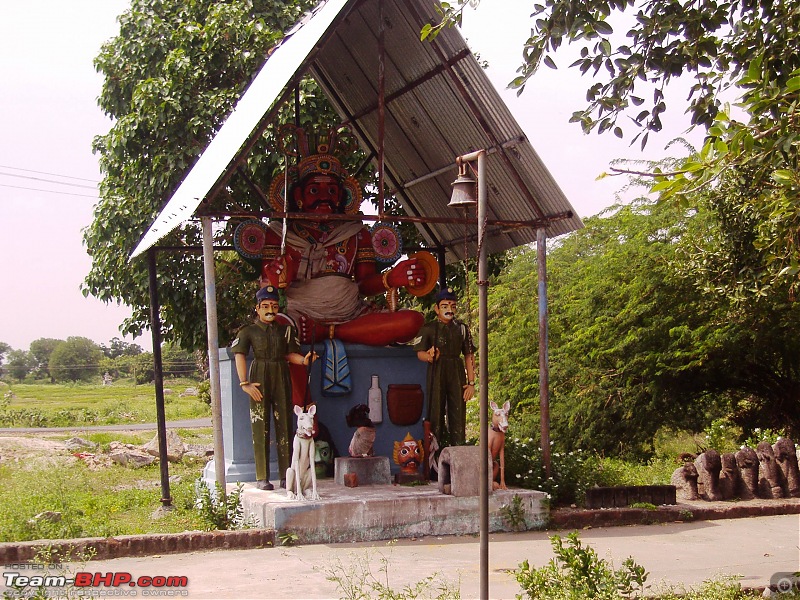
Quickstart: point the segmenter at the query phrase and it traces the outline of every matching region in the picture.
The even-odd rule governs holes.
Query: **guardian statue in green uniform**
[[[266,286],[257,291],[255,308],[258,318],[254,323],[241,328],[231,346],[241,387],[250,397],[250,413],[258,489],[271,490],[275,488],[269,481],[269,455],[270,435],[268,406],[272,413],[275,425],[275,436],[278,455],[279,473],[284,474],[290,463],[290,444],[292,421],[292,405],[291,382],[288,363],[307,365],[316,358],[316,354],[310,352],[304,356],[299,353],[300,346],[296,331],[290,326],[275,322],[279,309],[278,290],[272,286]],[[248,375],[247,366],[247,357],[251,349],[254,357]]]
[[[465,445],[465,403],[475,395],[475,380],[474,345],[468,327],[456,319],[457,298],[452,288],[443,288],[438,293],[435,308],[437,319],[424,324],[419,331],[420,340],[415,346],[418,358],[427,363],[428,417],[433,434],[440,445]]]

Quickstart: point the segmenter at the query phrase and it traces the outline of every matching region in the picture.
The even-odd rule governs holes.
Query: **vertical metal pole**
[[[147,251],[149,283],[150,307],[150,321],[153,349],[155,394],[157,414],[157,432],[159,444],[159,452],[161,487],[161,500],[162,506],[171,506],[171,496],[169,482],[169,471],[167,455],[167,447],[163,369],[161,349],[161,337],[160,308],[157,285],[156,262],[156,249],[152,247]]]
[[[477,156],[478,166],[478,204],[477,208],[478,258],[479,324],[479,370],[480,392],[479,399],[480,421],[480,580],[480,596],[482,600],[489,600],[488,570],[489,556],[488,542],[489,530],[489,488],[490,474],[489,469],[490,453],[488,443],[488,389],[489,385],[488,366],[488,273],[485,232],[487,209],[487,187],[485,161],[485,151],[479,151]]]
[[[542,227],[537,230],[537,254],[538,288],[539,358],[540,404],[541,437],[542,455],[546,477],[550,477],[551,473],[550,420],[549,401],[549,364],[548,333],[549,319],[547,293],[546,244],[546,229]]]
[[[208,217],[201,217],[202,231],[206,309],[208,349],[209,355],[209,372],[214,445],[215,477],[224,494],[226,490],[225,468],[221,405],[221,394],[218,333],[213,244],[212,219]]]
[[[378,0],[378,18],[379,20],[378,29],[378,130],[377,134],[378,138],[378,216],[383,219],[385,209],[384,186],[384,153],[385,131],[385,30],[383,8],[384,5],[383,0]]]

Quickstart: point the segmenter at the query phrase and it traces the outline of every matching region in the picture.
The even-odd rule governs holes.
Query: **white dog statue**
[[[305,413],[300,406],[294,406],[294,412],[297,416],[297,429],[294,438],[291,465],[286,472],[286,486],[288,498],[298,500],[319,500],[315,468],[315,444],[312,436],[313,430],[313,418],[316,412],[316,406],[312,405]]]

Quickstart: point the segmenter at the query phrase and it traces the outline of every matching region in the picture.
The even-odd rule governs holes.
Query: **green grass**
[[[204,523],[195,508],[195,481],[202,471],[203,461],[186,458],[180,463],[169,463],[170,477],[179,476],[170,485],[173,510],[154,520],[152,515],[161,506],[160,469],[157,464],[135,469],[114,465],[91,471],[84,462],[70,459],[68,450],[46,460],[28,460],[0,465],[0,542],[105,536],[148,533],[165,533],[204,529]],[[104,447],[113,440],[139,445],[150,440],[155,433],[127,434],[99,432],[81,436]],[[185,443],[211,444],[211,429],[178,431]],[[33,517],[48,511],[60,513],[60,520],[53,522]]]
[[[155,394],[153,385],[134,385],[131,381],[121,380],[110,386],[95,384],[14,384],[3,387],[3,393],[13,392],[14,397],[4,401],[0,400],[0,427],[51,427],[81,425],[103,425],[156,422]],[[167,420],[178,420],[210,416],[210,408],[196,396],[179,397],[187,387],[198,387],[198,382],[186,378],[166,381],[164,386],[173,392],[165,395],[165,411]]]

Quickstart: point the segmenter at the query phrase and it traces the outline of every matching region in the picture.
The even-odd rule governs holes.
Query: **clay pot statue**
[[[698,477],[697,470],[693,462],[687,462],[682,466],[677,468],[672,474],[670,483],[676,487],[676,497],[680,500],[699,500],[697,481]]]
[[[719,479],[722,466],[719,453],[713,449],[709,449],[698,456],[694,463],[697,469],[698,475],[698,493],[702,499],[712,501],[719,501],[723,499],[719,486]]]
[[[776,460],[773,449],[769,442],[763,441],[757,445],[756,452],[759,462],[759,495],[763,498],[770,499],[783,497],[783,490],[781,484],[782,473],[781,473]]]
[[[756,453],[752,448],[745,447],[736,452],[735,456],[740,475],[740,484],[737,495],[741,500],[747,500],[756,498],[758,494],[758,480],[759,462]]]
[[[800,497],[800,469],[798,469],[798,461],[794,442],[786,438],[779,438],[777,442],[773,445],[773,450],[777,464],[782,474],[784,492],[787,497]]]

